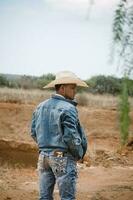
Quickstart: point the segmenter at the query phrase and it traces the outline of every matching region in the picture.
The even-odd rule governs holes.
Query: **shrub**
[[[89,86],[89,91],[93,93],[100,93],[98,94],[109,93],[115,95],[119,93],[120,93],[121,85],[121,80],[112,76],[107,76],[107,77],[103,75],[98,75],[100,76],[95,76],[90,79],[86,81]]]
[[[9,86],[9,82],[8,82],[7,78],[1,75],[0,76],[0,86],[3,86],[1,87],[5,86]]]
[[[87,106],[88,104],[88,95],[86,93],[82,92],[80,94],[79,92],[76,96],[76,99],[79,105],[83,106]]]
[[[120,130],[121,144],[124,145],[125,145],[128,139],[129,133],[130,118],[129,115],[130,107],[128,99],[128,80],[126,77],[123,79],[122,90],[120,98],[119,110],[120,114]]]

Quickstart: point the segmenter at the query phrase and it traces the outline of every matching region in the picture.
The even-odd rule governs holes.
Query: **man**
[[[41,103],[36,109],[33,114],[32,120],[31,131],[31,135],[38,145],[39,151],[38,168],[39,174],[40,196],[39,200],[53,200],[53,196],[54,186],[57,181],[61,200],[75,200],[76,182],[77,175],[76,166],[76,162],[84,157],[87,149],[87,141],[83,130],[79,122],[78,115],[76,107],[77,103],[73,100],[76,93],[77,86],[84,87],[88,87],[86,83],[80,80],[75,74],[71,72],[65,71],[66,72],[61,72],[56,75],[56,79],[43,88],[55,88],[56,92],[51,98]]]

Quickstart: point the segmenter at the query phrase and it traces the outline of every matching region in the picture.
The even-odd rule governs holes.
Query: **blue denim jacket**
[[[66,99],[62,96],[57,95],[55,94],[49,99],[39,104],[35,111],[33,112],[31,128],[31,135],[33,138],[37,143],[40,151],[53,151],[57,149],[66,152],[70,153],[76,160],[82,159],[85,153],[86,153],[87,147],[87,140],[85,136],[85,134],[79,122],[77,109],[76,108],[77,102]]]

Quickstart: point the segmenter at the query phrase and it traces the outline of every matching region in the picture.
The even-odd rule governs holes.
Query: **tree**
[[[90,79],[86,81],[89,86],[89,89],[88,90],[93,93],[99,93],[101,94],[105,93],[109,93],[115,95],[120,93],[121,86],[120,88],[121,83],[121,79],[113,77],[114,76],[108,76],[101,75],[97,76],[94,76]]]
[[[122,73],[127,76],[131,76],[131,75],[133,71],[133,30],[133,2],[130,0],[120,0],[120,1],[115,12],[115,14],[113,22],[113,37],[114,51],[118,56],[118,65],[120,70],[122,70]]]
[[[7,78],[1,75],[0,76],[0,87],[6,86],[7,88],[9,86],[9,82],[8,82]]]
[[[49,83],[53,80],[55,79],[55,75],[51,74],[53,73],[49,73],[44,75],[43,75],[39,78],[37,82],[38,88],[43,89],[43,87]]]
[[[19,80],[15,81],[17,82],[19,87],[25,89],[31,89],[36,87],[36,78],[31,76],[24,75],[22,76],[21,76]]]
[[[128,139],[129,133],[130,118],[129,115],[130,107],[128,99],[128,82],[129,78],[132,74],[133,70],[133,24],[133,3],[129,0],[120,0],[120,1],[116,10],[113,25],[113,39],[115,50],[117,49],[118,59],[118,65],[120,70],[121,68],[124,79],[123,77],[123,79],[122,90],[120,102],[120,123],[121,141],[121,145],[125,145]]]

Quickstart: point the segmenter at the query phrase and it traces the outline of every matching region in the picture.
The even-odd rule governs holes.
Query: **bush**
[[[104,93],[109,93],[113,95],[119,94],[120,93],[121,85],[121,80],[117,78],[111,76],[107,76],[107,77],[103,75],[98,75],[100,76],[95,76],[90,79],[86,81],[89,86],[89,88],[90,92],[95,93],[103,94]]]
[[[8,87],[9,86],[9,82],[8,82],[7,78],[1,75],[0,76],[0,86],[4,87],[7,86]]]
[[[80,92],[82,93],[78,93],[76,96],[76,99],[79,105],[83,106],[87,106],[88,104],[88,95],[86,93]]]
[[[44,75],[39,78],[38,77],[37,84],[37,88],[42,89],[43,89],[43,87],[49,83],[56,78],[55,77],[53,74],[49,73],[45,75]]]

